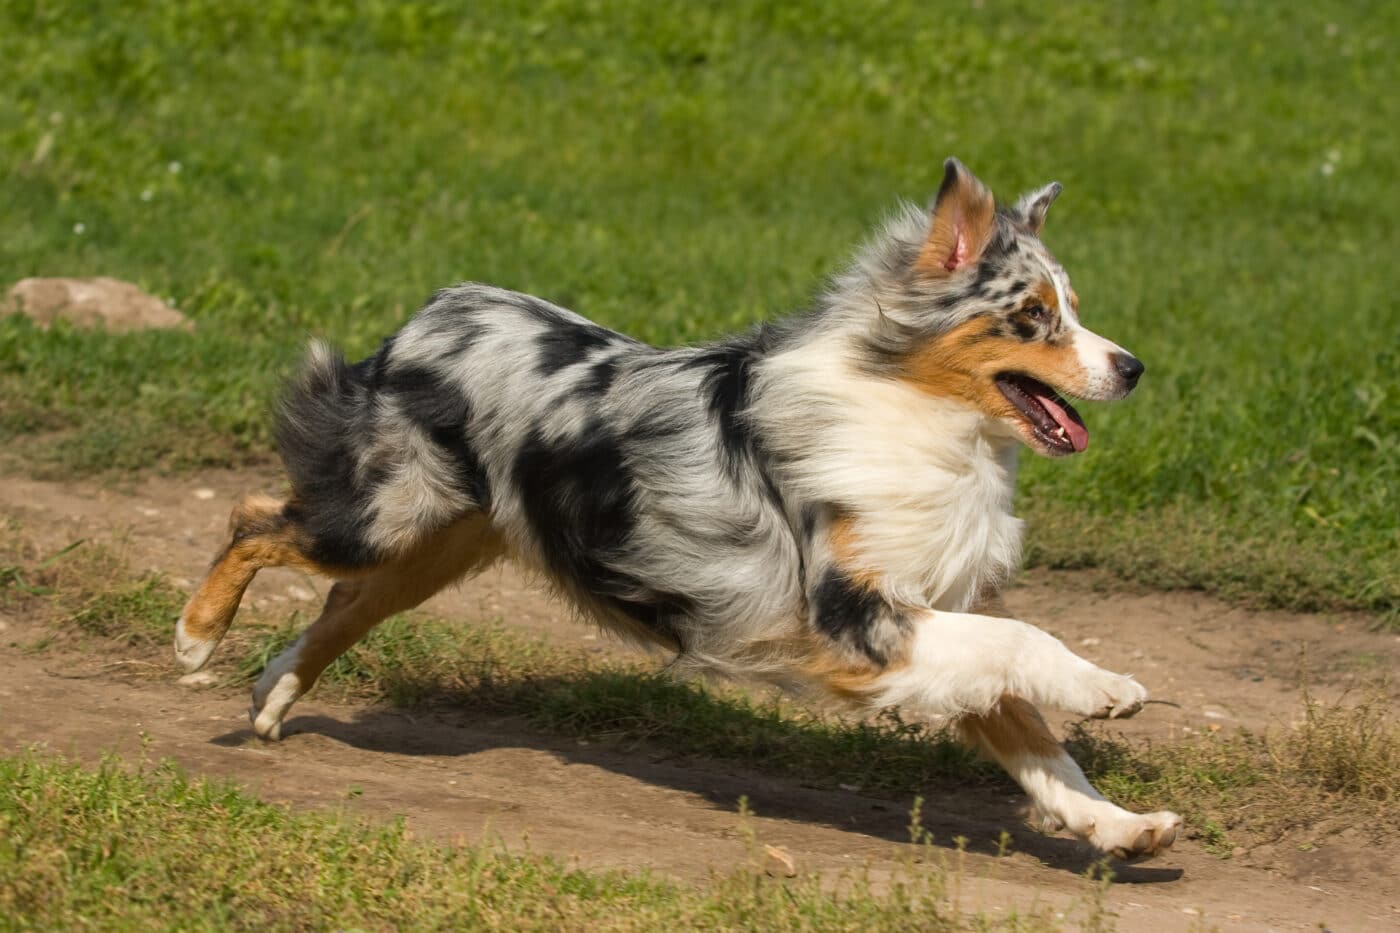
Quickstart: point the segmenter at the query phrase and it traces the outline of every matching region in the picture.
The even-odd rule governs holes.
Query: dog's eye
[[[1041,304],[1034,304],[1024,309],[1024,313],[1031,318],[1038,321],[1045,319],[1048,313],[1046,308]]]

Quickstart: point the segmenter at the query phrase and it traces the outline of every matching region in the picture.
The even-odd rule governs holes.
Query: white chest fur
[[[837,350],[810,346],[789,358],[777,357],[766,366],[753,415],[762,422],[766,441],[785,456],[786,478],[807,501],[830,503],[853,518],[848,554],[861,568],[872,571],[886,597],[904,605],[963,611],[988,589],[1001,584],[1019,563],[1023,522],[1011,514],[1018,443],[1007,430],[955,402],[932,398],[904,382],[855,372]]]

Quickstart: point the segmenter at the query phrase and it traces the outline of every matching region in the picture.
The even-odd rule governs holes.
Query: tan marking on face
[[[1002,696],[996,707],[986,714],[965,716],[959,723],[964,735],[973,742],[1002,757],[1034,756],[1039,757],[1057,757],[1061,752],[1061,746],[1049,729],[1039,711],[1029,702],[1009,694]]]
[[[997,328],[997,320],[978,317],[930,340],[906,358],[901,378],[931,396],[961,401],[991,417],[1025,420],[995,385],[995,376],[1006,371],[1023,373],[1071,395],[1087,386],[1087,377],[1078,354],[1071,343],[1051,343],[1043,341],[1025,341],[1009,336],[994,336],[991,332]]]
[[[877,589],[881,575],[878,570],[864,563],[860,555],[860,541],[856,528],[857,523],[855,517],[844,514],[836,518],[829,533],[829,544],[834,562],[855,585],[872,590]]]
[[[1066,288],[1070,304],[1073,311],[1077,314],[1079,309],[1079,298],[1073,287],[1067,285]]]
[[[1059,311],[1059,298],[1057,290],[1052,282],[1042,279],[1037,284],[1035,292],[1040,304],[1050,311]]]

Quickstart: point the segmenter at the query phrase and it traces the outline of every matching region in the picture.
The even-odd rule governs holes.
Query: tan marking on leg
[[[821,636],[811,633],[804,638],[805,656],[800,668],[804,676],[822,687],[829,696],[846,704],[867,707],[879,690],[879,681],[883,676],[904,669],[908,663],[908,638],[883,666],[866,659],[850,657],[834,651],[830,643]]]
[[[822,658],[809,663],[805,671],[807,676],[821,685],[830,696],[846,704],[866,705],[877,691],[876,682],[889,668],[878,668],[873,665],[864,666],[833,658]]]
[[[224,636],[237,610],[244,592],[259,568],[230,551],[219,559],[186,605],[182,616],[185,632],[191,638],[202,641],[219,640]]]
[[[484,516],[475,514],[433,534],[408,555],[372,570],[368,575],[334,584],[319,618],[303,632],[294,646],[296,661],[294,669],[302,692],[309,689],[325,668],[388,616],[416,607],[437,592],[467,574],[490,565],[502,552],[501,540]]]
[[[1034,705],[1018,697],[1003,695],[995,708],[987,713],[965,716],[958,723],[968,741],[983,747],[999,759],[1024,755],[1047,757],[1058,756],[1063,750]]]
[[[828,538],[833,560],[853,583],[865,589],[876,590],[881,576],[879,571],[865,563],[860,554],[860,539],[856,530],[857,522],[853,516],[842,514],[836,518],[832,525]]]
[[[177,641],[187,646],[192,643],[217,643],[224,637],[236,614],[245,590],[260,569],[270,566],[292,566],[312,574],[334,577],[348,577],[365,571],[330,566],[312,560],[306,552],[307,545],[299,528],[284,517],[286,503],[264,495],[251,495],[243,499],[232,511],[229,524],[229,542],[186,605],[182,614]]]

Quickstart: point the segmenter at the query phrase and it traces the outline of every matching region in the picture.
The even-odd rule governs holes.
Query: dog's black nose
[[[1145,369],[1145,365],[1140,360],[1128,353],[1114,354],[1112,361],[1116,370],[1130,388],[1135,386]]]

